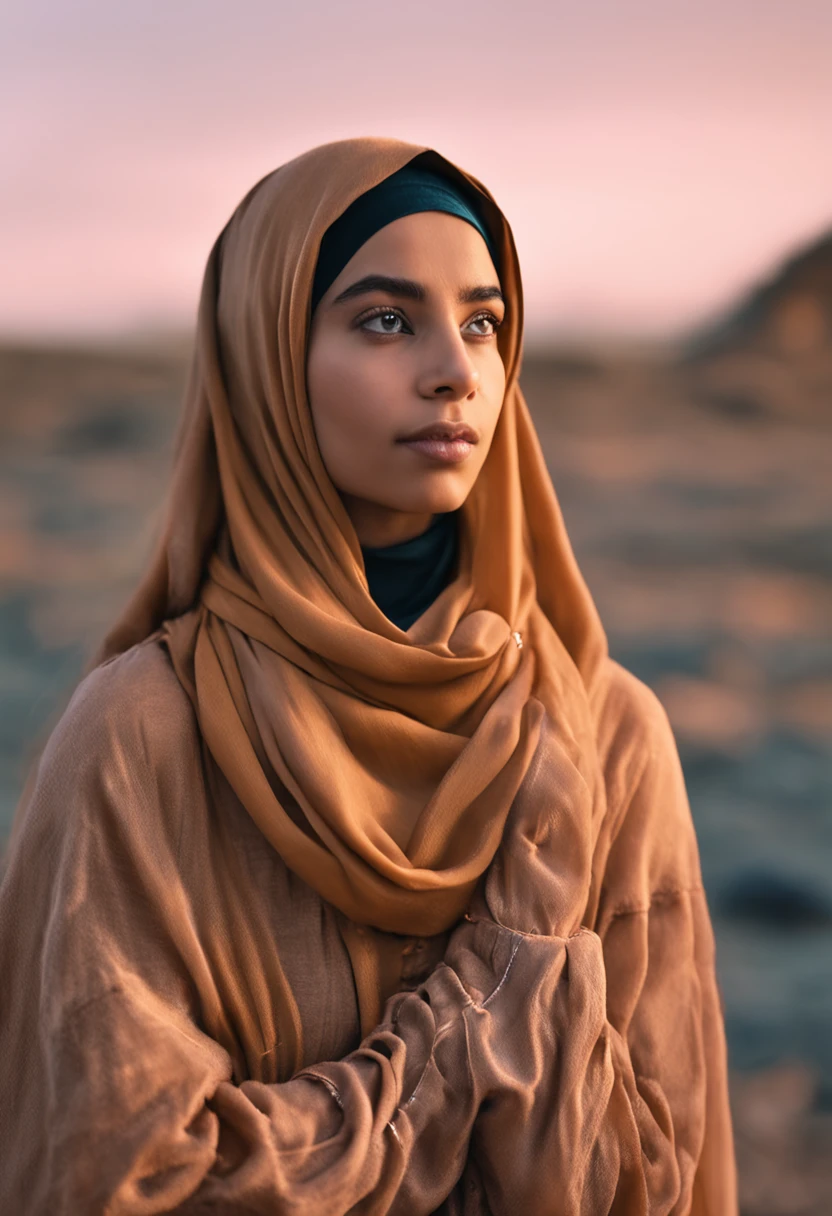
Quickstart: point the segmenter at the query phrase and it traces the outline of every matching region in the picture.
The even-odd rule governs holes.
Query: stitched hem
[[[690,886],[659,889],[652,893],[648,902],[640,901],[625,902],[616,906],[604,919],[605,923],[609,923],[613,920],[625,916],[650,912],[656,906],[670,903],[685,895],[705,892],[702,883]]]
[[[480,1007],[485,1008],[492,999],[500,990],[503,986],[507,978],[519,948],[520,942],[518,939],[514,944],[511,955],[505,970],[498,984],[486,998],[482,1002]]]
[[[535,941],[565,941],[570,936],[576,936],[580,929],[574,934],[546,934],[533,929],[526,931],[503,925],[502,923],[484,916],[472,916],[465,912],[463,919],[473,924],[478,923],[488,923],[517,938]]]
[[[317,1080],[325,1086],[340,1109],[344,1111],[344,1104],[340,1094],[337,1088],[327,1077],[312,1071],[304,1071],[297,1074],[295,1079],[304,1078]]]

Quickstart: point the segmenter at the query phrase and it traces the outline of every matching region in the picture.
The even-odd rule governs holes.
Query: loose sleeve
[[[176,1010],[143,985],[125,984],[72,1011],[45,1040],[46,1086],[37,1097],[46,1126],[31,1126],[43,1150],[25,1177],[4,1164],[3,1210],[40,1216],[177,1212],[182,1216],[291,1213],[301,1216],[343,1216],[348,1212],[417,1216],[437,1210],[464,1170],[473,1122],[485,1096],[500,1092],[513,1075],[522,1073],[527,1040],[511,1044],[530,994],[545,984],[550,968],[546,945],[529,950],[496,925],[472,925],[460,931],[470,939],[465,951],[489,977],[487,992],[472,993],[453,969],[441,963],[417,991],[392,997],[382,1023],[344,1060],[318,1063],[281,1084],[231,1083],[222,1053]]]
[[[493,1216],[529,1211],[538,1216],[578,1216],[614,1213],[630,1216],[733,1216],[737,1211],[736,1180],[728,1096],[723,1016],[715,972],[714,938],[701,878],[696,841],[675,740],[662,705],[644,685],[637,685],[636,724],[625,725],[614,745],[641,762],[616,808],[595,925],[566,938],[545,938],[557,953],[545,987],[537,991],[529,1019],[549,1025],[553,1044],[551,1059],[530,1052],[524,1085],[498,1094],[480,1113],[472,1140],[472,1158],[480,1172]],[[619,778],[627,766],[623,760],[617,768]]]
[[[195,976],[209,961],[200,954],[187,891],[182,888],[170,849],[177,836],[176,816],[160,828],[159,808],[186,798],[181,765],[169,764],[163,746],[179,747],[164,697],[134,723],[121,706],[118,675],[104,669],[81,688],[43,756],[34,793],[16,833],[0,894],[0,961],[5,989],[0,1017],[0,1211],[22,1216],[136,1216],[290,1212],[296,1216],[433,1212],[445,1200],[465,1167],[473,1121],[486,1096],[499,1092],[523,1066],[529,1038],[521,1029],[527,1002],[547,981],[558,946],[532,947],[498,925],[463,923],[457,931],[460,972],[442,962],[417,991],[392,996],[378,1028],[346,1057],[302,1069],[284,1083],[235,1082],[228,1050],[204,1031],[195,997]],[[538,1051],[550,1040],[544,1028]]]

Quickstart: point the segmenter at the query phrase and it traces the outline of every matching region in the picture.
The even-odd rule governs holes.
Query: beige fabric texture
[[[390,139],[353,139],[316,148],[265,177],[240,204],[209,255],[195,346],[163,534],[143,581],[57,726],[19,810],[0,896],[0,1060],[6,1096],[0,1115],[0,1211],[20,1213],[417,1213],[735,1216],[736,1192],[722,1013],[697,845],[673,733],[656,695],[608,656],[605,633],[574,557],[520,385],[523,293],[509,224],[484,186],[432,150]],[[369,596],[358,539],[316,448],[304,377],[312,277],[321,235],[354,198],[418,155],[478,191],[499,247],[507,317],[498,337],[508,381],[493,448],[463,509],[459,575],[406,633],[387,620]]]

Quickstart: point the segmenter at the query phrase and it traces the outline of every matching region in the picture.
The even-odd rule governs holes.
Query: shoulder
[[[44,753],[44,762],[53,753],[73,752],[79,757],[98,764],[112,757],[123,760],[129,755],[134,765],[148,759],[158,764],[175,755],[198,731],[191,703],[177,678],[167,653],[155,634],[92,670],[79,684],[52,735]]]
[[[679,762],[676,742],[666,710],[655,691],[633,673],[614,660],[609,659],[603,679],[599,683],[595,695],[596,735],[599,758],[607,779],[609,805],[612,812],[628,802],[638,784],[658,764]]]
[[[170,836],[184,805],[202,786],[200,733],[193,709],[158,638],[154,635],[97,667],[82,679],[48,740],[40,758],[30,798],[21,807],[15,830],[40,828],[63,839],[80,833],[114,833],[121,838],[135,829],[150,835],[157,829]]]
[[[610,895],[647,905],[664,893],[698,888],[701,882],[697,842],[678,748],[668,715],[657,694],[635,675],[611,659],[597,702],[597,736],[599,757],[605,776],[607,803],[606,841],[609,847],[606,884]]]
[[[615,660],[608,658],[603,680],[599,681],[599,719],[618,728],[647,734],[664,733],[669,727],[668,715],[657,694],[642,680]]]

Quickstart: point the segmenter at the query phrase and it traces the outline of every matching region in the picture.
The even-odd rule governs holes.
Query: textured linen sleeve
[[[545,938],[558,953],[546,985],[530,996],[529,1022],[548,1022],[555,1042],[552,1059],[535,1053],[535,1035],[531,1035],[524,1086],[507,1088],[483,1108],[472,1136],[472,1158],[478,1168],[493,1216],[533,1211],[536,1216],[594,1216],[613,1212],[628,1216],[735,1216],[737,1209],[735,1165],[727,1085],[726,1048],[711,923],[702,886],[697,845],[676,745],[665,712],[653,693],[630,678],[638,700],[637,727],[625,724],[615,745],[640,762],[616,808],[595,924],[568,938]]]
[[[195,1012],[194,977],[207,964],[190,921],[190,903],[175,866],[176,819],[166,824],[158,805],[182,802],[190,773],[167,761],[161,746],[178,747],[163,704],[131,726],[112,704],[113,674],[103,671],[83,687],[51,739],[9,857],[0,895],[0,966],[5,980],[0,1025],[0,1211],[22,1216],[148,1216],[153,1213],[291,1213],[300,1216],[346,1213],[430,1213],[446,1198],[465,1166],[472,1124],[484,1097],[510,1083],[528,1048],[523,1009],[552,971],[552,945],[527,942],[491,923],[459,925],[460,973],[442,962],[419,990],[390,998],[381,1025],[348,1057],[305,1069],[283,1083],[232,1082],[232,1061],[225,1047],[203,1032]],[[549,1030],[541,1026],[540,1051],[552,1046]]]
[[[459,931],[472,939],[467,948],[490,975],[489,992],[473,998],[454,970],[441,963],[419,990],[391,998],[382,1023],[345,1059],[314,1065],[282,1084],[230,1083],[221,1052],[181,1015],[144,986],[125,985],[90,1002],[60,1023],[46,1041],[46,1092],[41,1096],[49,1126],[29,1129],[42,1136],[43,1154],[30,1175],[2,1197],[17,1214],[58,1214],[241,1213],[343,1216],[346,1212],[428,1214],[439,1208],[464,1169],[472,1125],[485,1096],[499,1091],[523,1065],[515,1057],[526,1053],[517,1035],[527,1000],[550,972],[547,944],[534,942],[531,949],[494,925],[471,925]]]

